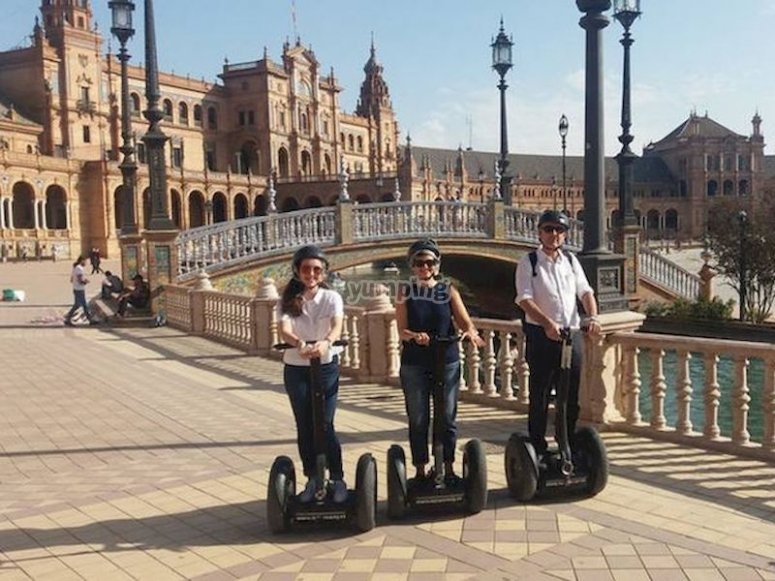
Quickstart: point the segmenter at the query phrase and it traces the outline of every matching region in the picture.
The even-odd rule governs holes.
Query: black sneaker
[[[64,325],[70,327],[74,327],[75,325],[70,320],[66,319],[64,321]]]

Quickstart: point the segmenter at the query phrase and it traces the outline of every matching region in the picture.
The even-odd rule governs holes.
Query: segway
[[[388,516],[393,519],[403,518],[408,510],[444,506],[458,506],[472,514],[479,513],[487,503],[487,477],[486,458],[481,442],[477,439],[470,440],[464,447],[462,478],[447,478],[443,458],[442,435],[445,406],[444,387],[445,354],[448,344],[461,340],[459,336],[437,337],[432,339],[431,346],[434,350],[433,389],[433,450],[434,467],[425,478],[406,478],[406,457],[402,447],[394,443],[387,452]]]
[[[542,458],[538,458],[529,436],[523,432],[512,433],[505,450],[505,469],[508,488],[512,497],[523,502],[529,501],[535,496],[547,496],[554,492],[571,492],[592,497],[602,491],[606,485],[608,476],[608,461],[605,446],[594,428],[587,426],[577,429],[571,443],[567,428],[567,413],[571,375],[572,343],[570,329],[566,328],[561,331],[562,346],[559,369],[556,377],[555,422],[558,448],[548,450]]]
[[[296,493],[296,476],[293,462],[288,456],[280,456],[275,459],[269,475],[267,498],[267,520],[272,533],[286,532],[295,523],[349,523],[364,533],[374,528],[377,498],[377,477],[376,462],[370,452],[360,456],[356,470],[355,489],[349,489],[346,501],[338,504],[333,501],[330,483],[326,477],[327,464],[324,410],[325,400],[321,382],[321,364],[319,358],[310,359],[310,376],[312,403],[317,488],[312,501],[303,504]],[[283,343],[275,345],[275,349],[282,350],[295,347],[289,344]],[[342,346],[348,343],[342,340],[333,342],[332,346]]]

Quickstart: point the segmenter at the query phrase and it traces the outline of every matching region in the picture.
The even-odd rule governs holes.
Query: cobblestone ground
[[[265,504],[268,469],[277,454],[296,456],[294,423],[280,381],[281,365],[167,328],[62,327],[61,316],[69,304],[68,264],[0,264],[0,287],[27,289],[28,303],[0,304],[0,347],[4,369],[0,377],[0,579],[208,579],[347,579],[693,580],[775,579],[775,472],[772,465],[614,433],[604,434],[612,469],[608,487],[598,497],[517,504],[507,496],[501,448],[511,431],[524,426],[524,416],[470,404],[460,406],[461,444],[473,436],[486,441],[490,496],[485,511],[473,516],[457,514],[414,516],[396,523],[385,518],[385,454],[396,441],[407,449],[402,396],[395,388],[344,380],[336,423],[344,446],[346,478],[354,485],[355,461],[367,451],[378,460],[378,524],[371,532],[358,534],[347,528],[298,528],[286,535],[272,535],[266,527]]]

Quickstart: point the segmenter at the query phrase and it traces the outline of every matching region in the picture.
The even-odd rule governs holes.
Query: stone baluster
[[[512,401],[515,399],[513,387],[513,376],[514,362],[513,351],[511,343],[512,338],[512,334],[506,331],[501,331],[502,356],[501,365],[501,388],[500,396],[503,401]]]
[[[762,396],[763,410],[763,432],[762,447],[766,450],[770,451],[775,450],[775,359],[771,358],[767,358],[764,362],[764,383]]]
[[[651,354],[652,367],[651,380],[651,405],[652,409],[650,426],[658,430],[665,429],[667,422],[665,415],[665,400],[667,388],[664,373],[664,362],[665,350],[654,349]]]
[[[386,331],[386,335],[388,339],[387,346],[388,367],[387,374],[387,378],[398,378],[400,369],[400,353],[399,344],[400,340],[398,334],[397,323],[394,314],[385,316]]]
[[[641,385],[638,361],[639,348],[627,346],[624,354],[625,366],[625,393],[626,395],[625,418],[628,423],[632,425],[638,425],[642,419],[639,407],[639,401],[641,389]]]
[[[350,366],[352,370],[360,370],[360,335],[359,330],[360,320],[357,315],[353,314],[350,318],[349,335],[349,344],[348,348],[351,355]]]
[[[739,356],[735,358],[735,383],[732,396],[733,407],[732,411],[733,421],[733,432],[731,438],[733,443],[744,446],[750,444],[750,434],[747,427],[748,413],[750,408],[749,404],[751,400],[749,393],[748,376],[749,359],[744,356]]]
[[[460,368],[461,372],[460,375],[459,388],[459,392],[464,392],[468,390],[466,375],[464,371],[466,368],[466,363],[467,357],[466,348],[463,341],[459,341],[457,346],[459,351]]]
[[[517,343],[518,356],[517,361],[518,389],[517,398],[517,402],[522,405],[528,405],[529,401],[529,390],[530,370],[525,356],[526,350],[526,345],[523,333]]]
[[[485,382],[484,391],[487,396],[492,396],[497,395],[495,381],[495,373],[497,365],[497,358],[494,346],[495,331],[485,331]]]
[[[693,427],[690,414],[692,397],[692,384],[689,365],[692,355],[686,350],[679,350],[677,353],[677,368],[678,374],[676,400],[677,408],[677,414],[676,433],[683,435],[690,435],[692,431]]]
[[[708,353],[704,357],[705,367],[704,412],[704,427],[703,432],[706,437],[712,440],[717,440],[720,436],[720,430],[718,422],[718,412],[721,394],[718,379],[718,368],[719,356],[715,353]]]
[[[467,390],[469,393],[476,394],[482,393],[480,378],[481,362],[481,358],[479,348],[475,345],[471,344],[469,348],[469,354],[467,358],[468,373]]]

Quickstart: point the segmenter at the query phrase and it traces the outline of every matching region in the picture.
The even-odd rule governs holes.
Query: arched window
[[[712,197],[716,195],[718,190],[718,183],[714,180],[710,180],[707,184],[707,195],[708,197]]]
[[[194,107],[193,118],[194,116],[194,124],[201,127],[203,118],[202,117],[202,109],[201,105],[196,104]]]
[[[725,180],[723,183],[723,195],[725,196],[729,196],[734,194],[734,184],[732,180]]]
[[[136,117],[139,117],[141,113],[141,105],[140,96],[136,93],[132,93],[130,97],[131,103],[131,114]]]
[[[164,119],[171,122],[173,119],[173,105],[170,99],[163,99],[163,107]]]
[[[217,129],[217,113],[215,107],[208,107],[207,113],[208,129]]]
[[[289,162],[288,153],[286,149],[281,147],[278,151],[278,172],[280,177],[288,177],[289,173]]]
[[[363,152],[363,138],[362,136],[358,136],[357,139],[357,151],[359,152]]]
[[[748,187],[748,181],[746,180],[741,180],[738,186],[739,190],[739,194],[740,196],[744,196],[749,194]]]
[[[305,150],[301,154],[301,170],[303,175],[307,176],[312,174],[312,160],[311,156],[309,152]]]
[[[179,102],[178,108],[179,122],[184,125],[189,125],[189,112],[188,105],[184,102]]]

